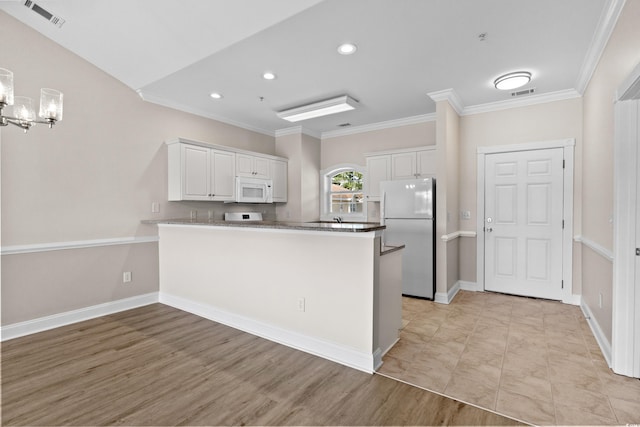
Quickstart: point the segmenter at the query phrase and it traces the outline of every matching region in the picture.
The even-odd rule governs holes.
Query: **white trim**
[[[202,224],[176,223],[167,222],[165,223],[158,223],[158,227],[188,228],[193,229],[209,230],[214,226],[218,230],[230,232],[255,232],[285,234],[307,234],[316,236],[320,234],[350,238],[367,238],[372,239],[381,236],[383,229],[379,229],[371,231],[338,231],[310,230],[291,228],[282,228],[272,227],[268,225],[264,225],[238,224],[230,225],[222,223]]]
[[[467,231],[459,230],[461,231],[457,231],[444,235],[441,236],[441,241],[446,242],[454,240],[460,237],[471,237],[475,238],[478,234],[474,231]]]
[[[636,99],[640,99],[640,64],[639,62],[632,72],[624,81],[620,86],[616,92],[616,102]]]
[[[436,117],[435,113],[413,116],[404,118],[391,120],[369,124],[330,131],[322,132],[321,137],[322,140],[343,136],[368,132],[404,126],[435,121]]]
[[[278,137],[290,135],[304,134],[318,139],[321,139],[322,134],[303,127],[304,126],[295,126],[276,130],[275,135],[276,139]]]
[[[484,290],[480,288],[476,282],[472,282],[460,280],[459,279],[458,283],[460,290],[462,290],[474,292],[481,292]]]
[[[449,103],[459,116],[463,115],[465,108],[462,102],[457,94],[454,89],[450,88],[445,90],[430,92],[426,94],[436,103],[442,101],[448,101]]]
[[[562,235],[563,258],[562,277],[564,284],[562,291],[562,302],[568,304],[574,302],[573,290],[573,244],[572,240],[573,220],[573,204],[574,196],[573,192],[574,174],[574,156],[575,138],[496,146],[477,148],[477,203],[478,211],[476,229],[484,231],[485,191],[485,155],[487,154],[545,149],[562,148],[565,167],[563,174],[563,208],[565,225]],[[485,241],[484,232],[478,234],[476,243],[477,253],[477,282],[479,289],[485,290],[484,269],[485,255],[484,251]]]
[[[592,40],[580,70],[576,84],[577,91],[582,95],[585,91],[611,35],[615,27],[626,0],[608,0],[608,4],[606,4],[599,19],[594,36]]]
[[[379,347],[374,351],[373,355],[374,365],[374,371],[377,371],[383,365],[383,361],[382,359],[384,354]],[[392,346],[396,344],[398,340],[397,339]],[[388,348],[387,351],[389,350]]]
[[[8,325],[1,328],[1,336],[0,340],[4,341],[28,335],[95,318],[112,314],[131,309],[153,304],[158,302],[158,293],[155,292],[146,294],[118,300],[83,308],[66,312]]]
[[[60,242],[7,246],[0,248],[0,255],[9,255],[31,253],[73,249],[80,249],[97,247],[134,244],[158,242],[158,236],[138,236],[136,237],[126,237],[106,239],[85,240],[77,241]]]
[[[245,154],[274,160],[278,160],[288,162],[287,158],[265,153],[245,150],[234,147],[227,146],[196,140],[179,137],[170,140],[166,140],[165,144],[169,146],[175,144],[186,144],[223,151],[239,154]]]
[[[616,373],[640,378],[640,317],[637,313],[640,306],[640,282],[637,277],[636,242],[638,233],[637,224],[639,213],[636,205],[638,190],[638,172],[640,165],[637,145],[640,140],[640,100],[628,100],[615,102],[614,109],[614,243],[612,310],[612,368]],[[635,81],[625,80],[625,86],[621,86],[619,93],[630,94],[629,90],[637,84],[640,88],[640,73],[636,67]]]
[[[509,99],[495,102],[482,104],[466,107],[463,109],[462,116],[472,115],[498,111],[515,108],[537,105],[545,103],[554,102],[578,98],[582,95],[574,89],[568,89],[555,92],[531,95],[520,98]]]
[[[176,110],[185,112],[217,121],[247,130],[273,137],[275,136],[274,132],[224,117],[213,114],[207,111],[192,106],[179,103],[162,98],[152,94],[146,94],[140,88],[136,91],[143,101],[159,105]]]
[[[577,234],[574,238],[574,242],[580,243],[589,248],[606,259],[612,262],[614,261],[614,253],[608,249],[601,245],[585,237]]]
[[[159,302],[199,316],[296,349],[372,374],[375,370],[375,361],[376,353],[364,353],[342,345],[305,335],[243,316],[225,311],[217,307],[189,300],[162,292],[159,292]]]
[[[444,304],[450,304],[451,302],[460,290],[460,284],[461,286],[460,280],[454,284],[454,286],[446,293],[437,292],[434,297],[434,302]]]
[[[609,367],[613,366],[612,365],[612,348],[610,344],[588,305],[584,301],[582,298],[578,304],[582,310],[594,336]]]
[[[421,146],[413,147],[398,149],[387,150],[372,152],[368,152],[364,153],[364,158],[370,157],[386,155],[391,155],[395,154],[416,152],[423,151],[434,151],[437,149],[436,145],[430,145],[426,146]]]
[[[575,139],[562,139],[560,140],[552,140],[546,141],[515,144],[494,146],[480,147],[477,148],[477,154],[487,154],[511,152],[558,148],[575,147]]]

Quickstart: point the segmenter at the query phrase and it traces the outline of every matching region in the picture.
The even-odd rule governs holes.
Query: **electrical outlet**
[[[132,273],[130,272],[123,272],[123,283],[130,283],[132,280]]]
[[[159,202],[152,202],[151,207],[151,212],[154,213],[159,213],[160,211],[160,206]]]
[[[461,211],[461,219],[466,220],[472,219],[471,218],[471,212],[469,211]]]
[[[305,312],[305,298],[298,298],[297,303],[297,307],[298,311]]]

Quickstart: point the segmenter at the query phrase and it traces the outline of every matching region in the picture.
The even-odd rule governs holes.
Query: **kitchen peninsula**
[[[147,222],[157,223],[159,228],[160,302],[286,345],[368,372],[373,372],[380,366],[382,355],[396,343],[401,325],[401,280],[402,246],[381,250],[381,233],[384,227],[378,224],[262,222],[256,223],[242,223],[208,220],[165,220]]]

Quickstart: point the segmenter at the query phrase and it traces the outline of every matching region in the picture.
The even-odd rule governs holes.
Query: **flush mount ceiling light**
[[[210,94],[210,97],[214,99],[220,99],[224,97],[219,93],[215,92],[214,92]]]
[[[514,72],[503,75],[494,80],[494,86],[500,90],[510,90],[518,88],[528,83],[531,79],[531,73],[524,71],[517,71],[519,72]]]
[[[357,46],[355,44],[349,43],[344,43],[337,48],[338,52],[343,55],[349,55],[353,54],[357,50]]]
[[[266,80],[273,80],[277,77],[276,76],[274,73],[270,72],[266,72],[263,74],[263,78]]]
[[[34,107],[31,98],[19,96],[14,96],[13,89],[13,73],[7,69],[0,68],[0,126],[7,126],[11,124],[22,128],[25,133],[33,126],[37,123],[46,124],[51,128],[57,122],[62,120],[63,110],[63,93],[54,89],[42,88],[41,91],[39,112],[38,116],[43,120],[37,120]],[[9,110],[11,115],[4,115],[2,111],[5,107],[13,107]]]
[[[357,106],[358,102],[352,98],[346,95],[310,104],[282,111],[277,113],[277,116],[290,122],[295,122],[342,112],[352,110]]]

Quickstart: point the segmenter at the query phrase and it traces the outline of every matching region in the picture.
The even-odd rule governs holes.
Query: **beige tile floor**
[[[536,425],[613,425],[640,424],[640,380],[613,374],[607,365],[580,308],[555,302],[483,292],[460,291],[449,306],[412,298],[403,298],[403,326],[399,341],[385,356],[379,373],[469,403]]]

